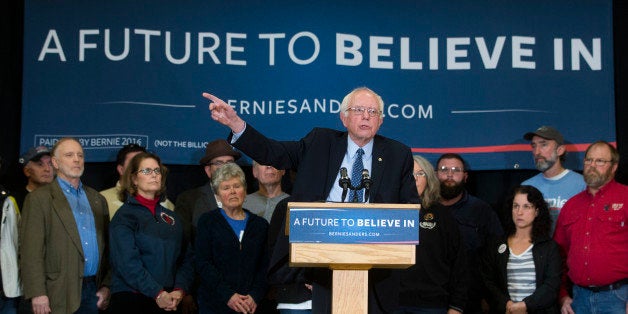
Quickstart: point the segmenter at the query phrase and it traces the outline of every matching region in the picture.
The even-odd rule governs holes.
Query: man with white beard
[[[564,139],[561,133],[553,127],[545,126],[541,126],[535,131],[527,133],[522,137],[530,142],[536,168],[542,172],[522,182],[522,185],[531,185],[541,191],[550,210],[550,215],[552,219],[552,225],[551,234],[554,232],[556,221],[562,207],[566,201],[574,195],[584,190],[585,186],[582,175],[574,171],[564,168],[563,164],[566,156],[566,148],[564,144]]]
[[[590,145],[586,150],[584,162],[584,178],[587,188],[574,196],[563,206],[556,225],[554,240],[561,246],[561,252],[566,258],[566,271],[560,291],[561,314],[584,313],[628,313],[628,224],[628,186],[617,183],[614,179],[619,164],[619,154],[616,148],[604,141],[599,141]],[[568,294],[568,280],[573,283],[572,294]]]

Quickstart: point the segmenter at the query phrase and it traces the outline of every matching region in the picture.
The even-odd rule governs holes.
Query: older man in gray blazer
[[[109,268],[107,246],[109,217],[106,200],[97,191],[82,184],[80,179],[84,169],[84,157],[82,147],[76,139],[64,138],[56,143],[52,150],[52,163],[57,172],[57,177],[53,182],[30,193],[25,200],[25,209],[20,231],[20,266],[25,298],[32,300],[32,309],[35,314],[56,313],[95,313],[107,307],[110,294],[108,287]]]

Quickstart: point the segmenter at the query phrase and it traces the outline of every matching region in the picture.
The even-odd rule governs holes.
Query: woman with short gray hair
[[[222,206],[202,215],[199,220],[197,229],[195,262],[200,280],[198,295],[199,313],[254,313],[267,290],[267,280],[268,254],[266,245],[268,224],[265,219],[254,214],[242,207],[246,194],[246,180],[243,170],[234,162],[222,166],[212,175],[212,187]]]

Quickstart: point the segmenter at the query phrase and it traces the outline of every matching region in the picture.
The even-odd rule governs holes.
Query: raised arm
[[[209,110],[210,110],[212,119],[230,128],[233,133],[238,133],[243,131],[245,127],[245,121],[240,118],[232,107],[226,103],[221,99],[211,94],[207,93],[204,93],[201,95],[211,101],[209,105]]]

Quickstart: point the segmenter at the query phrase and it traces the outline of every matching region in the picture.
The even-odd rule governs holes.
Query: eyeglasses
[[[586,165],[590,165],[595,164],[595,166],[603,166],[607,163],[609,163],[613,162],[613,160],[595,159],[589,158],[585,158],[584,160],[584,164]]]
[[[438,169],[439,174],[440,173],[443,174],[447,174],[451,173],[456,174],[460,173],[464,171],[462,168],[458,167],[449,167],[443,166]]]
[[[234,163],[234,161],[232,160],[226,161],[222,161],[218,160],[220,161],[210,162],[209,161],[208,165],[217,166],[219,167],[224,165],[227,164]]]
[[[518,204],[513,204],[512,209],[513,211],[517,210],[522,209],[526,211],[532,210],[536,208],[534,205],[530,204],[523,204],[522,206]]]
[[[381,111],[378,110],[373,108],[357,107],[350,107],[346,109],[353,115],[356,116],[361,116],[366,112],[371,117],[378,117],[381,115]]]
[[[426,175],[425,171],[421,170],[415,172],[413,172],[412,176],[416,179],[418,179],[420,177],[426,177]]]
[[[149,168],[145,168],[137,171],[139,173],[141,173],[145,175],[149,175],[152,173],[154,173],[156,175],[161,175],[162,173],[160,168],[155,168],[153,169]]]

